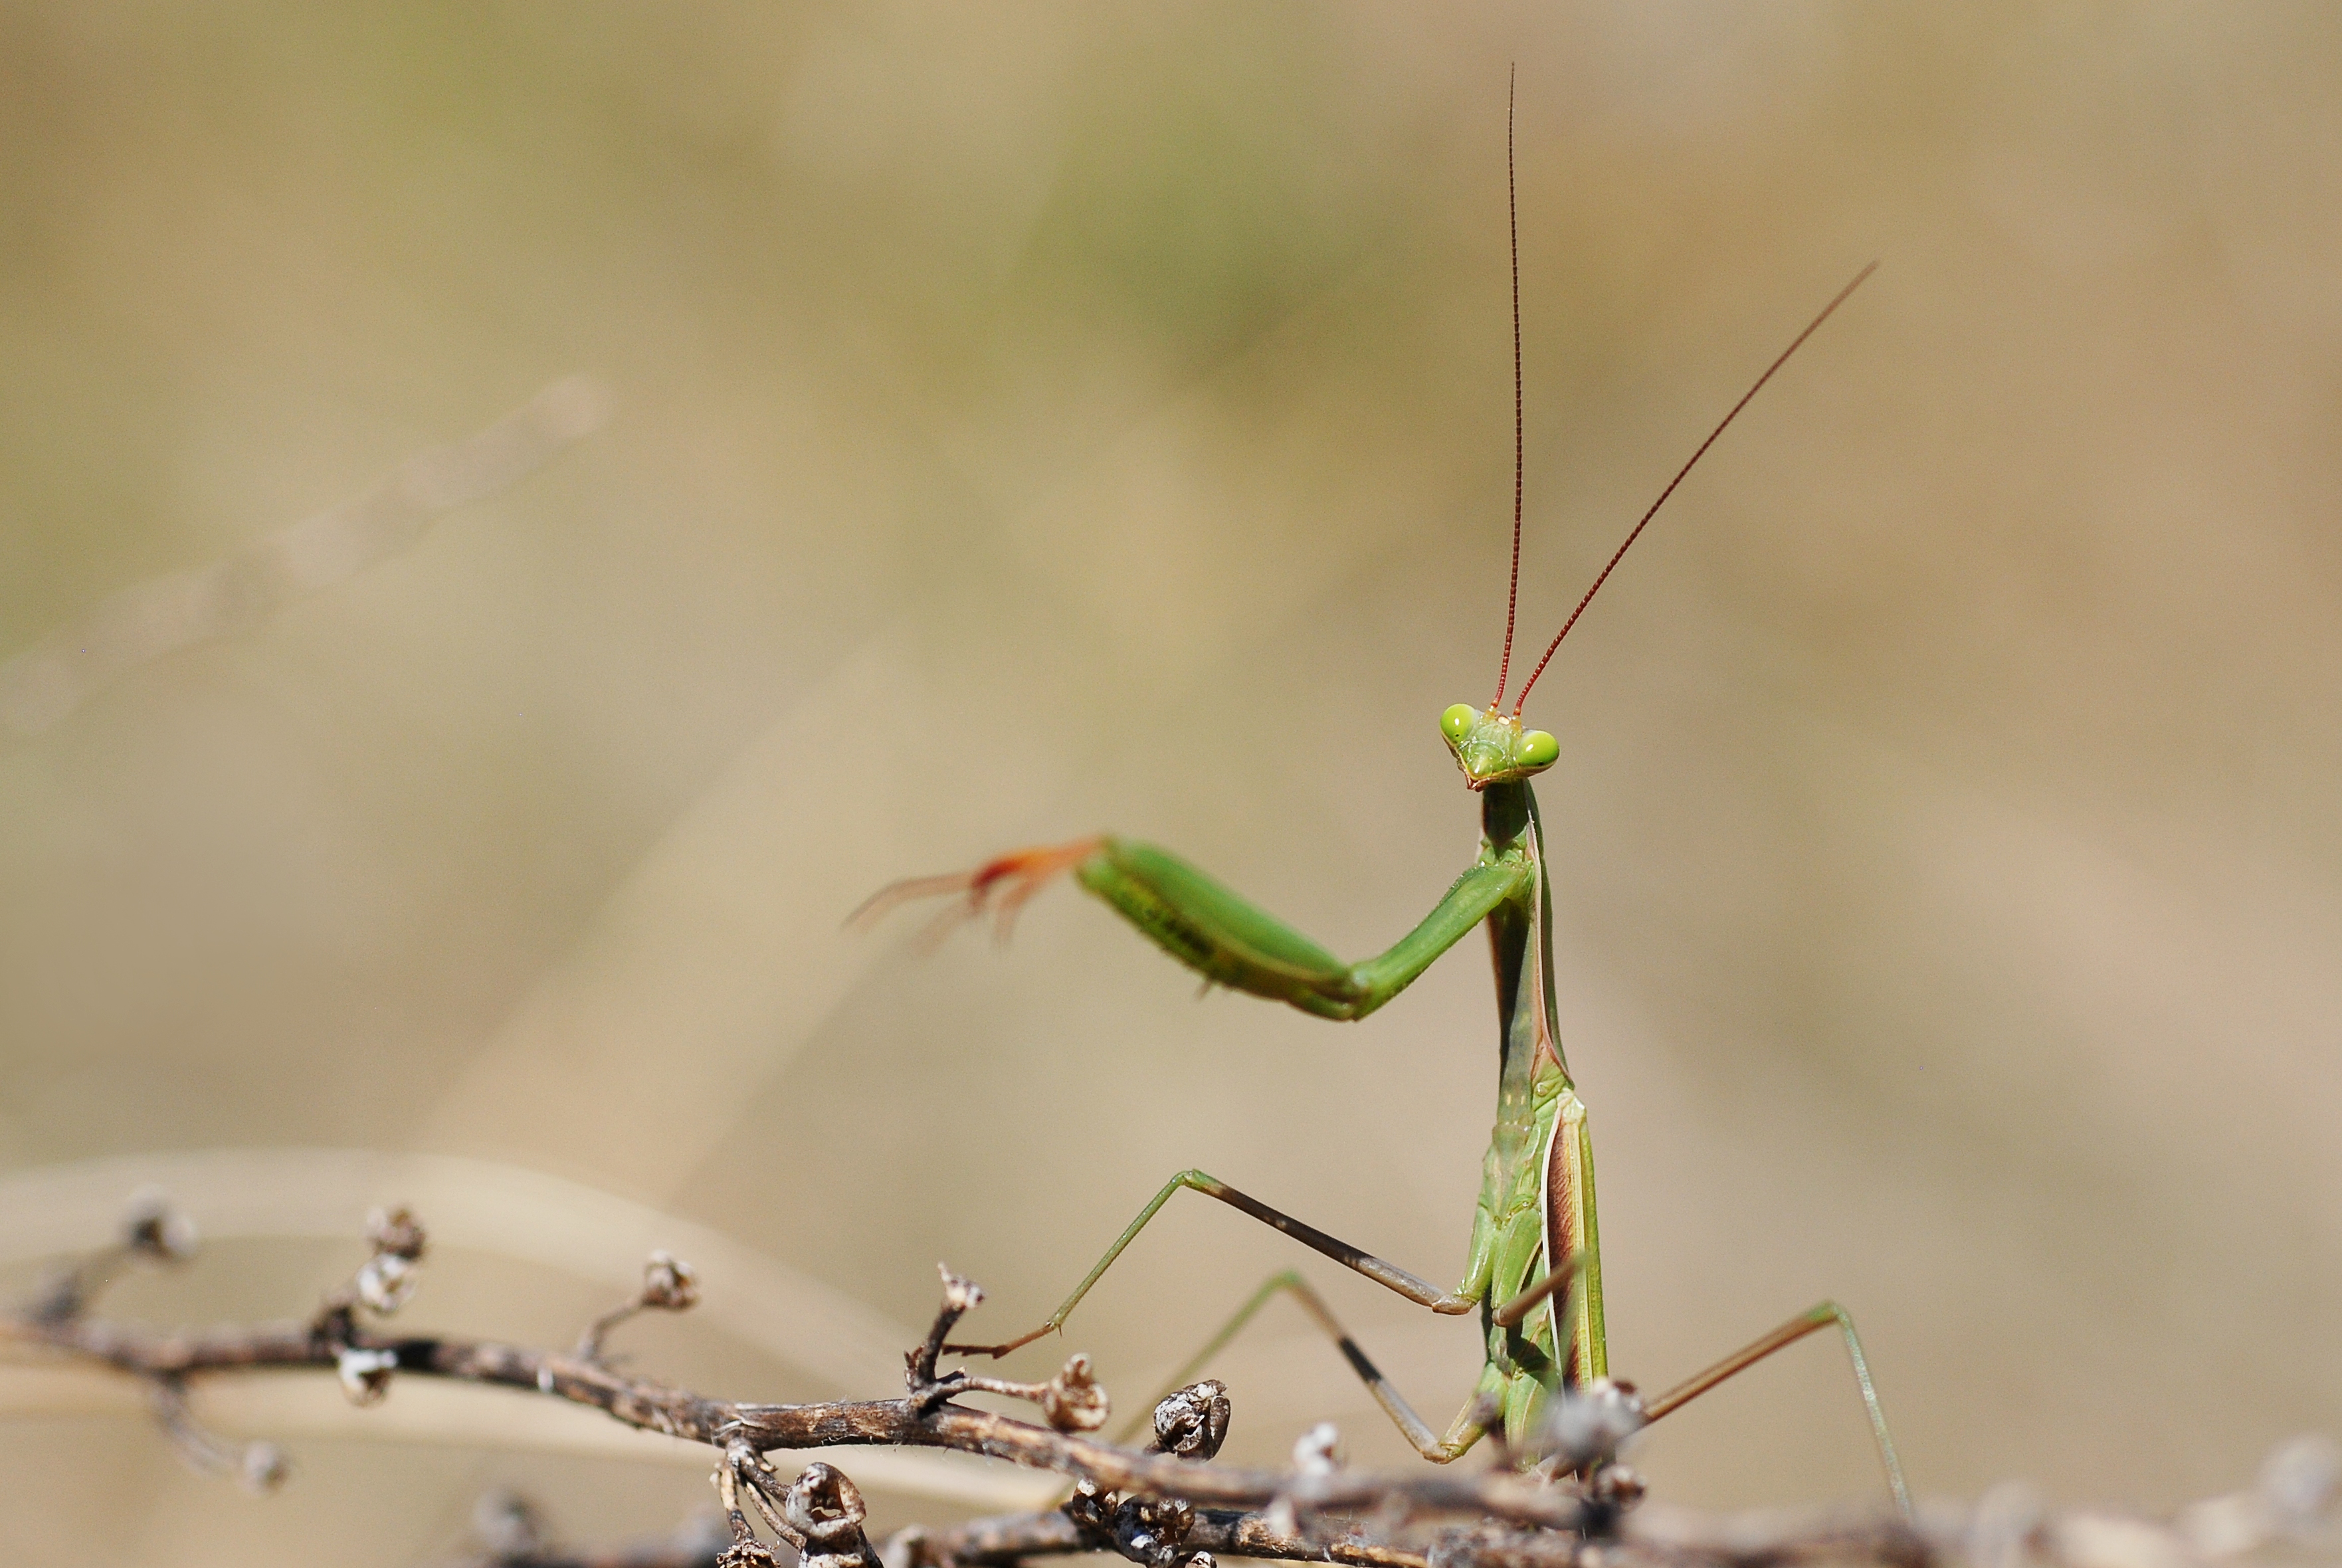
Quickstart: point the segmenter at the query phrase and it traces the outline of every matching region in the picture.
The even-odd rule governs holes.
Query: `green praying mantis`
[[[853,918],[866,924],[908,900],[954,895],[942,924],[990,915],[1003,926],[1046,884],[1066,873],[1204,981],[1335,1020],[1360,1020],[1393,998],[1476,926],[1486,925],[1492,949],[1500,1044],[1497,1108],[1462,1280],[1447,1291],[1193,1169],[1173,1175],[1042,1325],[1005,1343],[946,1348],[997,1357],[1056,1330],[1174,1193],[1188,1189],[1228,1204],[1436,1314],[1479,1313],[1486,1356],[1476,1391],[1444,1433],[1434,1433],[1296,1273],[1280,1273],[1262,1286],[1174,1382],[1191,1376],[1276,1292],[1288,1292],[1329,1335],[1390,1419],[1426,1460],[1454,1461],[1491,1430],[1525,1463],[1565,1452],[1564,1468],[1586,1470],[1606,1459],[1617,1437],[1663,1416],[1807,1334],[1835,1327],[1842,1337],[1896,1503],[1909,1513],[1908,1491],[1852,1318],[1836,1302],[1823,1302],[1656,1398],[1608,1378],[1593,1160],[1586,1110],[1575,1087],[1561,1047],[1551,948],[1552,898],[1533,777],[1558,760],[1558,741],[1520,721],[1528,693],[1610,573],[1681,482],[1751,399],[1877,266],[1865,266],[1767,368],[1684,464],[1595,579],[1506,710],[1519,587],[1524,445],[1517,219],[1507,115],[1508,205],[1512,220],[1516,474],[1511,584],[1496,696],[1483,709],[1459,702],[1439,715],[1439,731],[1481,808],[1482,842],[1476,857],[1417,926],[1380,954],[1350,964],[1163,848],[1106,834],[1015,852],[964,873],[902,881],[876,893]],[[1595,1442],[1555,1439],[1571,1412],[1596,1411]]]

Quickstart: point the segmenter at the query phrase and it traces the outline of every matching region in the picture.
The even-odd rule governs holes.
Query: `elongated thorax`
[[[1550,900],[1536,803],[1526,783],[1491,785],[1484,793],[1484,861],[1523,856],[1530,873],[1486,918],[1499,1013],[1499,1093],[1476,1226],[1472,1283],[1482,1291],[1490,1391],[1502,1393],[1507,1434],[1517,1442],[1551,1391],[1606,1375],[1591,1149],[1585,1106],[1570,1079],[1556,1032],[1549,935]],[[1576,1272],[1522,1322],[1508,1326],[1496,1322],[1496,1309],[1558,1269]]]

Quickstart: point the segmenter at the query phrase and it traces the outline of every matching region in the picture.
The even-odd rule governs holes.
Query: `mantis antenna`
[[[1515,109],[1517,65],[1508,71],[1507,130],[1507,186],[1511,261],[1513,338],[1516,400],[1516,479],[1510,581],[1508,590],[1506,627],[1502,657],[1498,691],[1489,705],[1492,712],[1502,701],[1509,674],[1509,662],[1516,625],[1523,516],[1524,418],[1516,186],[1515,174]]]
[[[1846,303],[1846,297],[1862,286],[1862,279],[1878,271],[1878,262],[1871,262],[1870,265],[1855,274],[1855,281],[1840,290],[1830,303],[1822,307],[1822,314],[1807,323],[1803,333],[1799,333],[1770,365],[1764,367],[1764,375],[1740,396],[1740,403],[1736,403],[1724,419],[1716,420],[1716,428],[1707,434],[1707,437],[1676,473],[1651,506],[1626,537],[1626,543],[1616,548],[1592,586],[1586,590],[1586,597],[1578,600],[1578,607],[1569,612],[1569,619],[1562,623],[1562,630],[1556,632],[1550,644],[1546,644],[1546,655],[1539,660],[1520,690],[1520,696],[1513,700],[1513,718],[1520,718],[1520,709],[1529,698],[1529,688],[1536,684],[1536,677],[1546,673],[1546,664],[1553,662],[1553,651],[1562,645],[1562,639],[1569,635],[1569,628],[1578,624],[1578,615],[1582,615],[1606,582],[1621,558],[1655,517],[1658,517],[1658,509],[1667,504],[1667,496],[1672,496],[1677,484],[1681,484],[1686,473],[1691,473],[1691,466],[1707,455],[1707,448],[1716,445],[1716,439],[1749,403],[1749,399],[1764,391],[1764,384],[1773,378],[1773,373],[1789,362],[1789,356],[1806,346],[1806,342],[1829,317],[1829,314]],[[1516,474],[1513,477],[1513,581],[1520,581],[1520,475],[1516,475],[1520,464],[1516,455]],[[1512,397],[1520,401],[1520,285],[1516,280],[1513,287],[1513,341],[1516,343],[1513,354],[1513,380],[1516,385]],[[1513,244],[1513,272],[1520,275],[1520,240]],[[1510,664],[1513,654],[1511,627],[1506,627],[1506,658]],[[1520,443],[1517,434],[1517,414],[1516,416],[1516,450]],[[1504,691],[1496,691],[1496,703],[1504,699]]]
[[[1693,453],[1636,524],[1592,584],[1546,649],[1514,704],[1513,715],[1518,717],[1528,694],[1566,636],[1631,545],[1697,462],[1765,385],[1847,298],[1876,270],[1879,263],[1873,261],[1857,273],[1768,366]],[[1516,455],[1516,585],[1519,524],[1519,484]],[[1516,397],[1517,404],[1517,285],[1516,281]],[[1509,657],[1509,611],[1506,661]],[[1516,414],[1516,452],[1518,444]]]

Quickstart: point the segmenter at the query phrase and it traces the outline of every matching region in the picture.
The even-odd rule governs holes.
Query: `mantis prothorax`
[[[1005,1344],[947,1348],[998,1356],[1056,1330],[1149,1220],[1183,1187],[1221,1201],[1436,1313],[1479,1313],[1487,1349],[1477,1389],[1443,1434],[1434,1433],[1295,1273],[1269,1280],[1186,1370],[1190,1373],[1277,1290],[1289,1291],[1336,1343],[1384,1410],[1426,1459],[1450,1462],[1493,1429],[1526,1461],[1551,1451],[1554,1417],[1571,1399],[1623,1402],[1630,1426],[1656,1420],[1806,1334],[1836,1327],[1847,1347],[1877,1448],[1898,1506],[1909,1512],[1907,1489],[1851,1317],[1833,1301],[1820,1303],[1675,1388],[1646,1401],[1608,1378],[1593,1164],[1586,1107],[1575,1090],[1560,1044],[1551,951],[1551,895],[1532,777],[1558,760],[1556,738],[1520,723],[1528,692],[1597,590],[1684,477],[1761,387],[1876,267],[1867,265],[1763,372],[1667,484],[1603,568],[1506,711],[1519,578],[1524,446],[1516,199],[1512,191],[1512,127],[1507,115],[1508,203],[1513,221],[1516,476],[1511,587],[1497,693],[1485,709],[1459,702],[1441,714],[1438,725],[1469,790],[1480,797],[1483,836],[1477,857],[1415,929],[1380,954],[1348,964],[1176,855],[1148,844],[1106,834],[1004,854],[968,873],[899,882],[873,896],[854,919],[871,921],[908,899],[956,894],[943,924],[990,915],[1004,927],[1047,882],[1066,872],[1166,952],[1213,984],[1275,1000],[1331,1020],[1359,1020],[1389,1001],[1475,927],[1486,924],[1493,951],[1500,1051],[1497,1113],[1462,1280],[1447,1292],[1193,1169],[1173,1175],[1044,1324]]]

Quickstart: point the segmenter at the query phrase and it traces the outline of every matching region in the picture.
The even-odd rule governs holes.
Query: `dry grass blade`
[[[84,615],[0,664],[0,728],[28,736],[55,725],[115,678],[175,651],[254,627],[299,599],[414,546],[438,515],[497,494],[533,473],[565,447],[599,429],[608,419],[609,394],[591,378],[574,376],[552,383],[522,406],[472,437],[416,455],[367,493],[245,546],[210,565],[150,579],[113,593]]]

